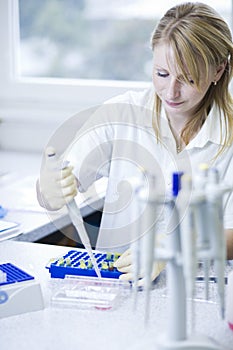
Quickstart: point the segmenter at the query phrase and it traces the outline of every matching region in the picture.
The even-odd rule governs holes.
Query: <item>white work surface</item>
[[[167,309],[166,311],[167,299],[164,293],[165,281],[165,275],[162,276],[156,288],[151,292],[151,309],[149,322],[146,328],[144,324],[144,292],[139,293],[137,310],[133,312],[133,297],[126,299],[114,310],[103,311],[98,310],[57,309],[50,306],[51,287],[51,279],[48,271],[44,268],[50,258],[65,254],[71,248],[24,242],[5,241],[0,244],[0,263],[10,262],[37,278],[40,282],[46,306],[44,310],[9,317],[0,320],[0,350],[22,350],[26,349],[39,350],[51,349],[62,350],[67,349],[101,350],[108,347],[112,350],[127,349],[138,349],[155,350],[156,338],[166,331]],[[232,349],[233,339],[233,333],[228,327],[227,323],[220,318],[218,307],[216,303],[197,302],[196,307],[196,332],[212,337],[220,343],[223,350]],[[179,314],[176,321],[179,322]]]

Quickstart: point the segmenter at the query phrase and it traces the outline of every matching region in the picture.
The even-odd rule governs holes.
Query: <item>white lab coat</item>
[[[84,193],[89,186],[99,178],[104,176],[108,178],[108,182],[100,230],[97,242],[97,249],[117,251],[122,251],[127,248],[134,234],[139,227],[143,212],[143,205],[139,209],[137,196],[132,185],[132,179],[137,179],[138,183],[145,177],[142,172],[143,168],[147,174],[154,174],[156,187],[161,198],[171,192],[172,172],[177,171],[182,171],[194,176],[199,164],[204,162],[217,167],[220,172],[220,180],[232,185],[233,161],[233,146],[229,147],[215,162],[211,161],[218,149],[221,142],[220,133],[220,126],[216,109],[212,110],[202,128],[198,134],[181,153],[177,154],[175,141],[168,124],[164,111],[162,112],[161,133],[161,143],[156,139],[152,124],[154,96],[153,88],[140,92],[128,92],[109,101],[105,104],[95,109],[90,109],[89,116],[77,132],[66,152],[66,156],[74,167],[74,172],[80,184],[79,190]],[[232,195],[228,195],[225,200],[224,213],[225,228],[233,228],[233,202]],[[164,219],[164,207],[160,206],[156,219],[158,230],[166,233],[166,223]]]

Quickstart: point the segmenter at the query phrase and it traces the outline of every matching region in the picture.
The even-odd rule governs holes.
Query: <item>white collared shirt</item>
[[[141,181],[144,176],[142,170],[155,176],[156,187],[161,195],[171,193],[172,179],[172,172],[181,171],[194,177],[200,163],[205,163],[218,168],[221,180],[233,187],[232,175],[233,171],[233,146],[230,147],[213,162],[213,157],[217,154],[221,140],[219,118],[216,108],[212,110],[200,131],[182,152],[177,155],[175,141],[168,124],[164,111],[162,111],[161,126],[162,143],[157,141],[152,125],[154,96],[153,88],[140,92],[129,92],[110,100],[105,104],[94,111],[90,111],[90,116],[84,126],[78,131],[75,139],[68,153],[68,158],[75,167],[74,172],[80,183],[80,191],[85,191],[94,181],[103,176],[108,177],[108,183],[99,236],[97,243],[97,249],[119,251],[124,250],[129,244],[140,224],[143,211],[143,204],[139,209],[138,200],[133,190],[132,179]],[[233,195],[227,195],[224,201],[224,222],[225,228],[233,228]],[[157,219],[160,229],[165,231],[163,210],[159,210]]]

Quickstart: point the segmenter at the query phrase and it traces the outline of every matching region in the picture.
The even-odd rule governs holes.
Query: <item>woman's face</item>
[[[195,85],[189,84],[184,81],[181,76],[177,76],[176,69],[174,63],[173,54],[166,44],[159,44],[154,48],[153,73],[153,82],[156,93],[160,98],[169,117],[172,118],[173,116],[180,115],[178,117],[191,118],[194,112],[196,107],[204,97],[208,89],[215,79],[214,69],[211,69],[206,80],[206,73],[204,67],[200,66],[201,76],[203,76],[203,81],[200,82],[200,89],[197,89]],[[192,78],[190,75],[190,81],[192,84]],[[167,61],[169,56],[169,62]]]

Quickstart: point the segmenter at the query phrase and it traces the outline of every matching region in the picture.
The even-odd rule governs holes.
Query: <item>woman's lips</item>
[[[166,99],[166,104],[170,106],[171,107],[177,107],[181,105],[182,104],[184,103],[182,102],[175,102],[167,101]]]

